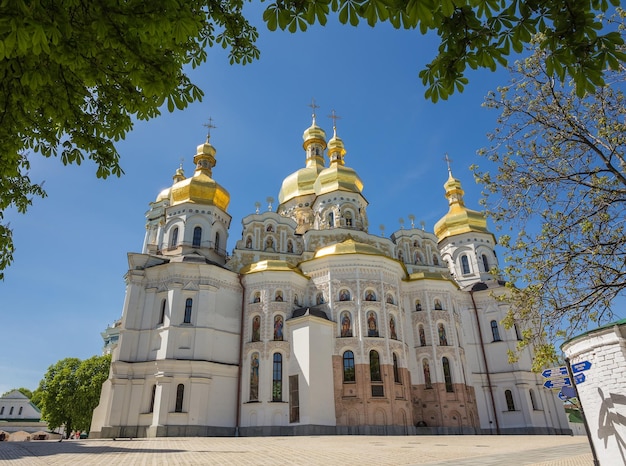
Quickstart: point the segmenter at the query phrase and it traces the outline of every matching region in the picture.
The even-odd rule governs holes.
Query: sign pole
[[[586,432],[593,458],[593,466],[600,466],[596,453],[590,430],[584,412],[582,404],[578,391],[576,382],[575,382],[569,358],[565,357],[565,361],[571,383],[575,391],[579,404],[580,413],[583,421]]]

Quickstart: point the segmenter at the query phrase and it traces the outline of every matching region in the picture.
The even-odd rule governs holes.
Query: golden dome
[[[229,193],[215,181],[211,178],[212,170],[216,163],[215,156],[216,151],[207,138],[207,142],[198,146],[194,161],[196,168],[194,175],[190,177],[177,182],[171,187],[171,197],[172,205],[182,204],[187,202],[208,205],[213,205],[224,211],[226,211],[230,201]]]
[[[382,255],[380,250],[373,246],[363,243],[355,241],[350,235],[346,240],[321,248],[315,253],[314,258],[319,258],[327,256],[351,254],[380,255]]]
[[[160,192],[156,199],[156,202],[160,202],[166,199],[169,199],[171,192],[171,187],[168,187]],[[176,183],[185,179],[184,172],[182,166],[182,162],[181,165],[175,172],[173,179],[173,183]]]
[[[303,136],[304,141],[303,146],[306,152],[306,166],[287,176],[283,181],[278,197],[279,204],[282,204],[296,197],[312,194],[315,192],[314,185],[318,175],[324,168],[323,150],[326,148],[326,133],[316,124],[315,115],[313,115],[312,125],[304,131]]]
[[[435,224],[434,232],[439,241],[449,237],[469,232],[485,233],[493,236],[488,230],[485,216],[481,213],[465,207],[463,198],[464,192],[461,186],[461,182],[453,177],[449,170],[449,177],[444,186],[449,204],[449,212]]]
[[[241,275],[267,271],[283,271],[296,272],[300,273],[297,269],[285,261],[281,260],[265,260],[250,264],[244,267],[240,271]]]
[[[328,143],[328,155],[330,159],[330,166],[320,172],[314,185],[315,195],[320,195],[338,190],[352,192],[361,193],[363,188],[363,183],[353,168],[346,167],[343,158],[346,152],[343,142],[337,135],[335,127],[334,129],[334,135]]]

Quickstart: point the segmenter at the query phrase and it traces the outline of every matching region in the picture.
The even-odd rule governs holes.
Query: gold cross
[[[445,160],[447,164],[448,171],[451,175],[451,166],[452,158],[451,160],[446,152],[444,159]]]
[[[316,99],[312,98],[311,102],[308,106],[312,108],[313,111],[312,116],[315,121],[316,113],[316,109],[320,108],[317,104],[316,106],[315,100]]]
[[[213,124],[213,120],[211,116],[210,118],[209,116],[208,123],[202,125],[208,129],[207,134],[207,143],[210,139],[211,128],[212,129],[216,128],[217,127]]]
[[[332,119],[333,121],[333,129],[336,129],[336,123],[338,119],[341,119],[341,117],[337,115],[334,109],[333,109],[331,113],[328,117]]]

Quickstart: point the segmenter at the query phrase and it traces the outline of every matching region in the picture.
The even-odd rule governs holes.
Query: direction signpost
[[[581,361],[583,362],[576,363],[571,365],[572,369],[572,371],[574,374],[582,372],[587,370],[591,368],[591,362],[589,361]]]
[[[568,375],[567,368],[566,366],[559,366],[561,367],[557,367],[546,369],[542,372],[542,376],[545,378],[550,378],[562,376],[566,376]]]
[[[545,387],[550,389],[571,386],[571,379],[568,377],[562,377],[560,378],[550,379],[546,381],[543,385]]]

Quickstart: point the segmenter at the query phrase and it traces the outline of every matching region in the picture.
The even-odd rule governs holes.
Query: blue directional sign
[[[562,387],[571,386],[571,382],[568,376],[563,378],[555,379],[550,379],[548,380],[543,384],[545,388],[549,388],[549,389]]]
[[[564,394],[563,393],[561,390],[558,394],[559,399],[561,399],[562,401],[566,401],[570,398]],[[563,388],[565,388],[564,386]]]
[[[567,368],[566,366],[559,366],[561,367],[557,367],[546,369],[542,372],[542,376],[545,378],[557,377],[559,376],[568,375]]]
[[[574,374],[574,381],[576,384],[580,384],[584,382],[586,379],[585,374],[583,373],[576,373],[578,374]]]
[[[575,387],[566,386],[562,387],[560,392],[559,394],[559,398],[564,399],[560,397],[562,395],[565,399],[574,398],[576,397],[576,392],[574,388]]]
[[[574,374],[585,371],[591,368],[591,364],[592,365],[590,361],[584,361],[582,362],[576,363],[571,365],[572,369],[572,371]]]

